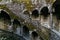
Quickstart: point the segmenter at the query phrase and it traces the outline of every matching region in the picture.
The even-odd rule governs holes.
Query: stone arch
[[[9,14],[3,10],[1,10],[0,16],[0,20],[1,19],[5,22],[3,23],[11,24],[11,19]]]
[[[10,16],[6,11],[2,10],[0,12],[0,21],[2,24],[0,28],[0,29],[7,30],[8,30],[9,25],[11,25],[11,20]]]
[[[49,14],[49,10],[47,6],[44,6],[40,11],[40,15],[41,15],[45,18],[47,18]]]
[[[17,27],[22,25],[21,24],[18,20],[19,19],[14,19],[13,22],[13,30],[16,30]]]
[[[52,14],[56,16],[59,21],[60,19],[60,0],[56,0],[53,4],[52,6],[55,10],[56,11]]]
[[[56,0],[52,5],[53,10],[54,8],[53,16],[55,17],[52,17],[56,19],[53,19],[54,24],[55,22],[54,29],[56,29],[58,32],[60,29],[59,30],[60,26],[60,0]]]
[[[12,27],[13,33],[20,35],[21,35],[22,27],[21,28],[21,23],[18,19],[14,19],[13,22],[13,26]]]
[[[31,16],[35,18],[39,17],[39,11],[36,9],[33,10],[31,15],[33,15]]]
[[[29,30],[27,26],[25,24],[23,27],[23,36],[29,37]]]
[[[35,31],[32,32],[32,37],[35,38],[39,37],[38,36],[38,33]]]

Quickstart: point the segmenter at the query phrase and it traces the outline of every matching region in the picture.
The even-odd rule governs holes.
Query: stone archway
[[[35,31],[34,30],[31,34],[32,38],[31,40],[37,40],[38,38],[38,33]]]
[[[29,30],[27,26],[25,24],[23,27],[23,36],[28,37],[29,37]]]
[[[47,18],[49,14],[49,10],[47,6],[44,6],[40,11],[41,14],[39,15],[41,15],[45,18]]]
[[[1,10],[0,17],[0,21],[4,24],[2,25],[3,27],[1,28],[5,29],[8,29],[8,26],[6,26],[11,24],[11,19],[9,14],[3,10]]]
[[[51,20],[49,10],[47,6],[43,6],[45,7],[42,7],[40,11],[40,15],[41,25],[46,26],[49,28],[50,28],[50,18]]]
[[[12,28],[14,33],[18,34],[19,36],[20,34],[20,29],[21,25],[20,21],[17,20],[19,19],[14,19],[13,23],[13,27]]]
[[[53,22],[55,23],[54,28],[55,29],[60,32],[60,0],[56,0],[53,4],[52,7],[54,10],[53,15],[53,19],[54,17]]]
[[[33,15],[31,16],[35,18],[39,17],[39,12],[36,8],[35,10],[33,10],[31,15]]]

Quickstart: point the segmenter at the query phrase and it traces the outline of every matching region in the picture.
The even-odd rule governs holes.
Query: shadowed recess
[[[34,38],[38,37],[38,33],[34,31],[32,33],[32,37]]]
[[[27,26],[25,24],[23,27],[23,35],[25,36],[29,36],[29,30]]]
[[[52,14],[55,15],[57,18],[58,19],[60,20],[60,1],[58,0],[56,0],[53,4],[52,6],[55,10],[56,11]]]
[[[32,11],[32,16],[36,18],[39,17],[39,11],[35,9],[35,10]]]
[[[15,31],[18,26],[19,26],[20,28],[21,24],[17,19],[14,19],[13,24],[13,30]]]
[[[10,23],[11,21],[11,19],[8,13],[2,10],[0,14],[0,19],[2,19],[6,24],[6,22]]]
[[[46,18],[47,16],[48,18],[49,12],[48,7],[46,6],[42,8],[41,11],[40,11],[42,16]]]
[[[27,26],[25,24],[23,27],[23,32],[29,32],[29,30]]]
[[[13,25],[17,25],[21,26],[20,22],[16,19],[14,19],[13,24]]]

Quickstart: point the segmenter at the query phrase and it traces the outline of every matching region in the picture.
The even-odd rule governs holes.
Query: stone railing
[[[51,29],[50,34],[51,32],[50,39],[51,40],[60,40],[60,33],[53,29]]]
[[[23,38],[23,37],[13,33],[14,32],[10,32],[0,29],[0,40],[25,40],[25,38]]]

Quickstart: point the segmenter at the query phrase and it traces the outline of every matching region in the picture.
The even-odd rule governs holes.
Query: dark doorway
[[[29,37],[29,30],[27,26],[25,24],[23,27],[23,36],[28,37]]]
[[[52,14],[56,16],[59,21],[60,19],[60,0],[57,0],[53,3],[52,8],[56,9],[54,10],[56,11]]]
[[[42,8],[40,12],[41,14],[39,15],[41,15],[46,19],[48,17],[49,13],[48,7],[46,6]]]
[[[33,38],[37,38],[38,37],[38,33],[34,31],[33,30],[32,35]]]
[[[13,30],[16,31],[16,29],[19,25],[19,28],[21,26],[20,22],[16,19],[14,19],[13,24]]]
[[[3,10],[1,10],[0,16],[0,20],[4,21],[5,24],[10,24],[11,23],[11,19],[8,13]]]
[[[32,17],[36,18],[39,17],[39,11],[35,9],[35,10],[32,11]]]

